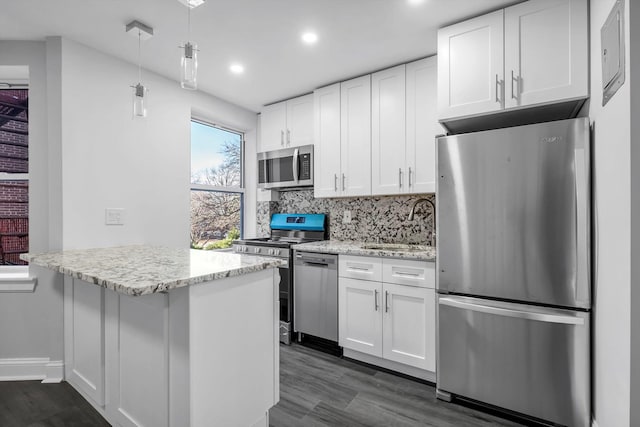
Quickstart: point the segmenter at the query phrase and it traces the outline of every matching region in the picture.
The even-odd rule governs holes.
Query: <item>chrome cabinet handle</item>
[[[346,174],[342,173],[342,191],[345,191],[345,175]]]
[[[374,290],[374,310],[377,311],[378,311],[379,306],[378,303],[378,289]]]
[[[392,273],[397,276],[411,277],[416,278],[416,277],[420,277],[420,273],[413,273],[396,271],[396,272]]]
[[[410,166],[408,169],[408,186],[411,187],[412,185],[412,170]]]
[[[289,129],[287,129],[287,137],[286,142],[287,140],[287,146],[290,146],[291,140],[291,133]]]
[[[402,168],[399,168],[399,187],[402,188]]]
[[[334,174],[334,191],[337,192],[338,190],[338,182],[337,184],[338,179],[337,174]]]
[[[496,89],[495,90],[495,102],[496,102],[502,105],[502,100],[500,99],[501,89],[500,91],[501,82],[498,74],[496,74],[495,85]]]
[[[519,81],[519,77],[515,76],[514,77],[514,72],[515,71],[511,70],[511,95],[512,99],[513,99],[519,100],[520,85]],[[514,80],[517,84],[517,91],[514,91]]]
[[[388,312],[389,310],[388,302],[389,292],[387,291],[385,291],[385,312]]]
[[[298,165],[299,159],[299,149],[295,147],[293,157],[293,178],[296,183],[299,179],[299,173],[298,169],[299,169]]]
[[[284,146],[284,130],[281,130],[281,145]]]

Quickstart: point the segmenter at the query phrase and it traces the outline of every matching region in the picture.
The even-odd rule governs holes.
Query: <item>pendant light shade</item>
[[[180,2],[187,6],[188,13],[187,30],[187,41],[180,48],[182,49],[181,66],[181,88],[192,90],[197,90],[197,83],[198,53],[197,44],[191,40],[191,9],[192,9],[204,3],[204,0],[180,0]]]
[[[133,117],[146,117],[147,90],[145,86],[139,83],[133,87]]]
[[[181,61],[181,85],[183,89],[197,90],[197,68],[198,64],[197,59],[197,45],[190,42],[186,42],[183,47],[183,53]]]
[[[148,91],[146,87],[143,85],[141,75],[141,41],[150,38],[153,34],[153,29],[150,27],[137,21],[133,21],[126,25],[126,31],[130,33],[138,38],[138,83],[131,86],[132,90],[132,114],[133,118],[142,117],[146,117],[147,111],[147,95]]]

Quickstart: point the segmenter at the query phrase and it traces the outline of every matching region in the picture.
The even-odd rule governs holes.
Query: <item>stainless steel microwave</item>
[[[309,186],[313,185],[313,144],[299,147],[282,149],[259,153],[257,154],[258,166],[258,188],[268,189],[305,186]]]

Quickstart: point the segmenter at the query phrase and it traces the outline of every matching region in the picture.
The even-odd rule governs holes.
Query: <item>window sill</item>
[[[7,292],[19,292],[23,293],[27,292],[30,293],[34,292],[37,282],[37,277],[30,276],[28,266],[0,266],[0,293]]]

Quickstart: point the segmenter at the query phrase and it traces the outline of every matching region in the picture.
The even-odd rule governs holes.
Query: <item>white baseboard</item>
[[[42,380],[43,383],[57,383],[62,381],[64,377],[64,365],[63,361],[52,361],[48,358],[17,358],[13,359],[0,359],[0,381],[13,381],[36,380]]]

